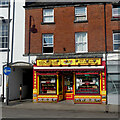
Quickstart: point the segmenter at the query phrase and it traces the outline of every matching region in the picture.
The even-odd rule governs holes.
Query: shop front
[[[75,59],[52,59],[36,60],[36,65],[34,65],[33,70],[33,102],[52,103],[56,103],[63,100],[72,100],[77,104],[105,104],[106,102],[106,87],[105,62],[101,60],[103,59],[101,58],[79,58]]]

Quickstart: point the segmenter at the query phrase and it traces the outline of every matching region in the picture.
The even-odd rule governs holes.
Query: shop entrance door
[[[74,94],[73,89],[73,82],[74,84],[73,79],[73,74],[64,74],[63,79],[64,80],[63,85],[63,99],[66,100],[73,100],[74,98],[73,92]]]

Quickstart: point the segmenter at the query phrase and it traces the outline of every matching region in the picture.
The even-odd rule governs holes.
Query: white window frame
[[[43,9],[43,23],[53,23],[54,21],[54,9]],[[53,11],[53,15],[44,15],[44,12],[47,10],[52,10]],[[45,16],[46,17],[53,17],[53,20],[51,21],[44,21]]]
[[[7,47],[2,47],[1,46],[0,49],[2,49],[3,50],[8,48],[8,34],[7,32],[7,36],[2,36],[4,35],[2,34],[8,31],[8,29],[5,30],[5,28],[3,33],[3,30],[2,32],[3,28],[2,30],[0,30],[1,35],[0,36],[1,40],[0,41],[0,46],[4,43],[5,46],[6,46],[7,43]],[[4,26],[9,26],[5,23],[3,23],[1,24],[0,25],[1,26],[3,27]],[[7,42],[4,41],[4,42],[2,42],[2,38],[6,38],[7,37]]]
[[[75,35],[75,52],[78,53],[83,53],[88,52],[88,36],[87,32],[76,32]],[[77,47],[76,44],[80,44],[81,43],[76,43],[77,38],[76,40],[76,34],[83,34],[81,33],[86,33],[86,51],[77,51],[76,48]],[[81,44],[83,44],[82,41]]]
[[[44,33],[46,34],[42,34],[42,53],[45,54],[54,54],[54,35],[51,33]],[[52,45],[49,46],[49,43],[48,46],[43,46],[45,45],[44,42],[44,35],[52,35],[53,39],[53,41]],[[43,48],[46,47],[53,47],[53,53],[43,53]],[[47,44],[46,43],[46,45],[47,45]]]
[[[75,7],[75,21],[86,21],[87,19],[87,10],[87,6],[83,6],[85,7]],[[78,8],[85,8],[85,14],[76,15],[76,9],[80,9]],[[82,17],[85,16],[86,18],[85,20],[76,20],[76,17]]]
[[[117,8],[112,7],[112,17],[115,18],[120,18],[120,14],[118,13],[119,14],[114,14],[114,11],[120,11],[120,8],[115,7]]]
[[[119,32],[117,33],[113,33],[113,51],[120,51],[120,50],[114,50],[114,44],[117,44],[115,42],[119,40],[114,40],[114,35],[116,34],[120,34]],[[120,42],[117,43],[120,44]]]

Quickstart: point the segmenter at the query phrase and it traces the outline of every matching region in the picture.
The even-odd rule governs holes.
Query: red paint
[[[58,73],[37,73],[37,75],[58,75]]]
[[[98,73],[76,73],[76,75],[80,75],[89,74],[100,74]]]

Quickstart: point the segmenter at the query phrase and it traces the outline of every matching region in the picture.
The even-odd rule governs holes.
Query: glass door
[[[73,94],[73,75],[72,74],[71,74],[64,75],[64,79],[63,77],[64,81],[64,88],[63,92],[64,96],[64,100],[72,100],[73,96],[72,98]]]

